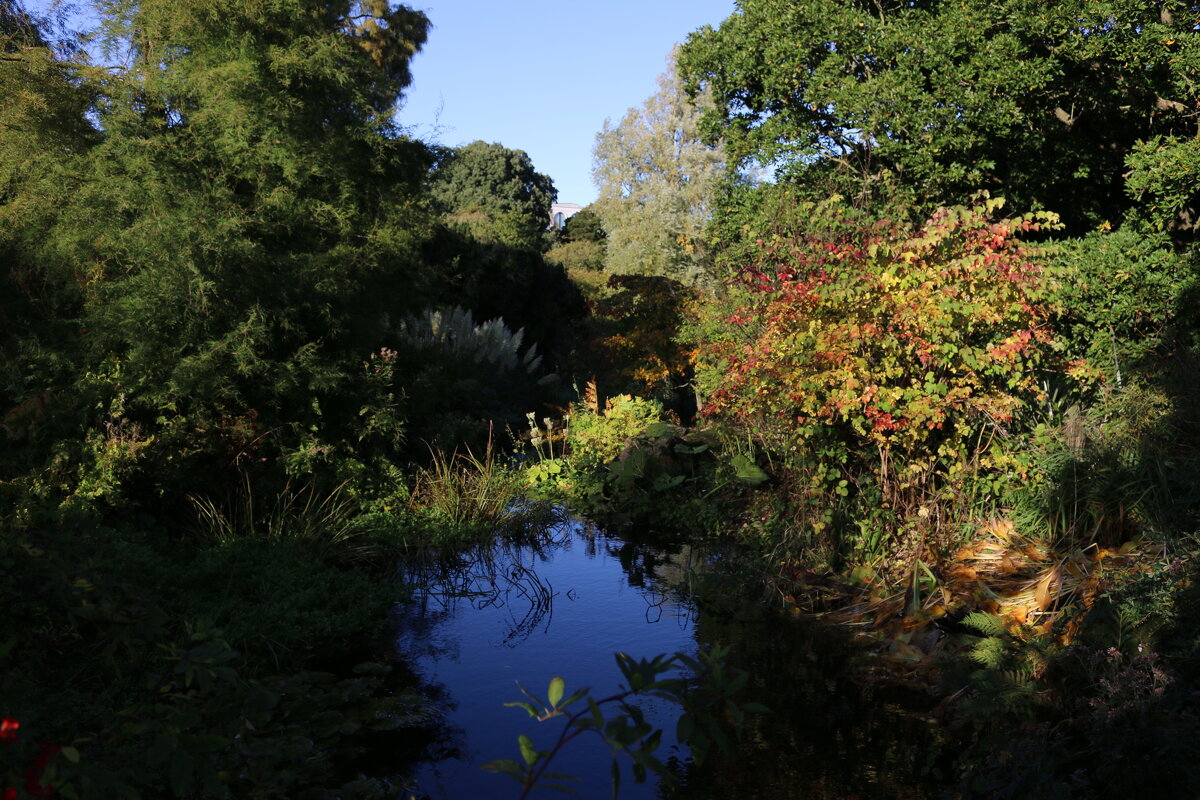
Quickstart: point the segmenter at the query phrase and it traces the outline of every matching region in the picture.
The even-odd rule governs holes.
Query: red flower
[[[48,783],[42,784],[41,779],[47,768],[61,750],[61,746],[56,745],[43,741],[40,745],[40,749],[32,767],[24,771],[23,775],[26,779],[25,790],[28,795],[33,798],[52,798],[54,794],[54,786]]]
[[[0,720],[0,743],[10,743],[16,740],[18,731],[20,724],[16,719],[5,717]]]
[[[5,788],[2,796],[2,800],[17,800],[18,796],[16,788]]]

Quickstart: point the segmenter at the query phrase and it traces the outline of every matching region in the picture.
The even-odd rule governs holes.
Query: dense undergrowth
[[[413,141],[392,119],[429,22],[421,12],[383,2],[183,5],[150,0],[100,12],[101,38],[140,68],[113,70],[92,60],[78,38],[10,0],[0,0],[0,706],[0,786],[7,797],[382,797],[403,789],[403,774],[378,774],[357,757],[373,733],[434,724],[428,703],[377,657],[388,608],[406,597],[387,567],[397,558],[552,525],[564,502],[613,530],[733,537],[761,555],[763,584],[782,608],[825,615],[868,643],[876,658],[864,678],[926,691],[947,746],[926,775],[951,797],[1189,796],[1198,793],[1200,434],[1195,171],[1195,4],[1097,2],[937,4],[746,0],[723,27],[698,31],[679,54],[680,77],[706,96],[705,129],[728,144],[728,180],[703,200],[706,240],[678,239],[690,285],[664,274],[614,274],[595,213],[553,236],[543,231],[552,186],[519,151],[478,143],[453,151]],[[752,181],[751,163],[778,170],[774,183]],[[947,47],[924,48],[931,29]]]

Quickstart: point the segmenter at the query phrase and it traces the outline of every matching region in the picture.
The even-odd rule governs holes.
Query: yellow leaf
[[[1037,584],[1035,595],[1036,601],[1040,611],[1046,611],[1052,602],[1051,587],[1054,582],[1059,576],[1059,568],[1046,571]]]

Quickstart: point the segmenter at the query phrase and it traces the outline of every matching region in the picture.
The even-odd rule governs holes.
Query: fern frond
[[[969,614],[962,619],[962,624],[977,631],[982,635],[991,637],[1008,635],[1009,631],[1008,623],[1004,618],[997,615],[977,611]]]
[[[1008,655],[1008,650],[1004,641],[998,638],[984,638],[971,648],[969,657],[986,668],[995,670],[1000,669],[1005,662]]]

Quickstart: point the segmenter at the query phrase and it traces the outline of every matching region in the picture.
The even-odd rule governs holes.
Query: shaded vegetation
[[[337,653],[372,653],[388,606],[405,596],[383,564],[413,549],[447,547],[542,523],[555,514],[525,496],[569,502],[622,531],[723,532],[763,555],[762,581],[787,608],[821,612],[865,632],[879,659],[873,685],[925,692],[946,751],[919,763],[910,751],[893,757],[961,796],[1116,796],[1140,789],[1177,797],[1196,794],[1198,414],[1197,393],[1196,119],[1200,8],[1192,2],[745,0],[724,24],[693,33],[646,107],[601,133],[596,152],[606,200],[548,233],[553,186],[522,151],[480,142],[449,150],[412,140],[394,117],[430,21],[419,10],[378,0],[100,4],[89,48],[13,0],[0,0],[0,706],[0,788],[33,797],[395,796],[405,777],[358,773],[363,731],[427,724],[426,703],[379,664],[353,671]],[[771,184],[750,179],[754,165],[775,171]]]

